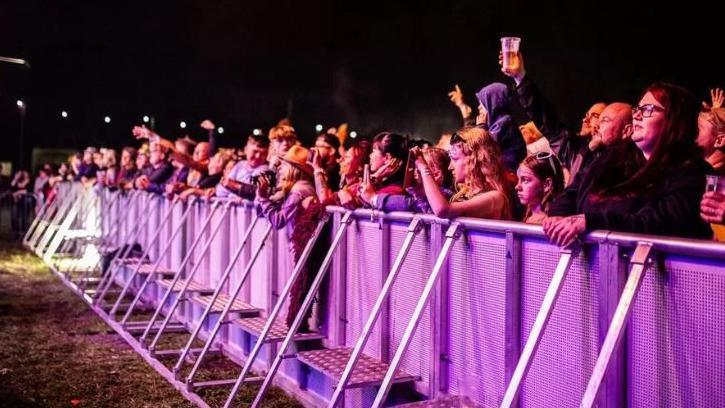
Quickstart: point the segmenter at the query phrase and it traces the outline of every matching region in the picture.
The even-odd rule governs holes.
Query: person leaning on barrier
[[[562,167],[555,155],[550,152],[540,152],[523,160],[517,172],[518,182],[515,188],[520,201],[526,208],[523,222],[531,224],[541,224],[546,217],[546,212],[555,198],[564,190],[564,176]]]
[[[699,130],[697,143],[703,150],[705,158],[714,169],[714,174],[725,178],[725,108],[715,107],[699,114],[698,125]],[[725,197],[722,191],[708,191],[703,197],[700,207],[701,216],[705,221],[711,223],[716,241],[725,242]],[[717,106],[722,102],[715,95],[722,97],[722,90],[719,94],[713,89],[713,106]]]
[[[469,217],[496,219],[509,219],[511,213],[510,200],[504,177],[504,169],[498,144],[486,130],[478,127],[466,127],[456,132],[452,137],[449,151],[450,165],[458,190],[449,200],[435,179],[420,150],[414,151],[416,168],[420,175],[427,200],[436,216],[444,218]]]
[[[704,157],[719,175],[725,175],[725,108],[718,107],[700,113],[698,119],[698,131],[697,144],[703,149]]]
[[[181,200],[185,200],[191,196],[200,196],[210,198],[214,196],[218,185],[222,178],[224,169],[231,158],[231,152],[219,150],[210,160],[207,171],[205,175],[196,186],[187,188],[180,193],[179,196]]]
[[[340,185],[336,188],[330,185],[328,174],[323,167],[321,158],[313,155],[312,166],[314,170],[316,191],[320,202],[324,205],[343,205],[340,198],[341,196],[347,200],[344,206],[348,208],[357,208],[359,202],[358,198],[359,186],[362,180],[365,165],[369,163],[369,158],[371,151],[371,145],[367,140],[362,140],[355,143],[346,150],[340,161]]]
[[[99,168],[94,162],[94,156],[97,152],[97,149],[94,147],[88,147],[83,151],[82,159],[79,165],[77,173],[74,181],[79,181],[84,183],[91,182],[96,178],[96,174]]]
[[[327,180],[327,186],[335,191],[339,191],[341,180],[339,157],[340,142],[336,135],[328,133],[324,133],[317,136],[314,147],[311,149],[313,167],[316,169],[322,169]]]
[[[267,162],[267,158],[269,153],[269,141],[265,136],[251,134],[247,139],[244,149],[244,155],[245,159],[237,162],[227,175],[222,178],[220,183],[216,189],[216,197],[228,197],[232,194],[248,200],[253,200],[256,193],[256,187],[253,183],[253,178],[263,173],[269,169]]]
[[[544,231],[551,241],[561,246],[568,246],[586,231],[601,229],[626,232],[696,238],[711,238],[712,232],[700,218],[700,200],[705,189],[705,176],[712,168],[701,158],[702,152],[696,145],[698,104],[689,92],[677,86],[664,83],[655,83],[647,88],[633,113],[633,132],[630,140],[624,140],[606,149],[605,153],[593,162],[585,173],[578,177],[552,205],[544,222]]]
[[[360,196],[367,206],[373,207],[372,203],[376,203],[374,208],[385,212],[398,211],[406,211],[420,213],[432,214],[433,212],[426,196],[419,171],[414,170],[413,180],[415,184],[406,188],[407,195],[393,195],[376,192],[371,183],[363,183],[360,187]],[[442,193],[448,201],[454,194],[452,187],[453,182],[451,173],[448,169],[450,164],[450,158],[445,150],[434,147],[423,148],[415,147],[410,150],[412,156],[418,160],[421,156],[429,170],[433,179],[438,185]]]
[[[290,148],[284,156],[280,157],[277,185],[277,191],[271,195],[268,176],[263,174],[259,178],[255,201],[263,215],[275,229],[284,228],[287,235],[289,248],[293,264],[297,262],[306,244],[309,240],[324,211],[323,207],[319,204],[312,181],[313,177],[313,169],[308,163],[309,151],[303,147],[296,145]],[[291,326],[292,322],[296,315],[312,282],[310,268],[305,268],[293,285],[290,294],[290,302],[287,314],[287,324]],[[300,331],[307,331],[309,327],[306,318]]]
[[[162,145],[155,143],[150,143],[149,154],[150,172],[148,174],[143,174],[135,180],[135,188],[159,194],[164,194],[166,183],[173,174],[173,168],[166,159],[166,150]]]

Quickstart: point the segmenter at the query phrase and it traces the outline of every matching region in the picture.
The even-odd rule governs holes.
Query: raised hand
[[[460,107],[460,106],[464,104],[463,93],[458,84],[456,84],[454,89],[450,92],[449,91],[448,95],[450,99],[455,105]]]
[[[711,106],[714,110],[716,108],[720,108],[723,106],[723,102],[725,99],[725,97],[722,89],[718,88],[715,88],[710,90],[711,98],[711,102],[712,102]]]
[[[208,130],[214,130],[215,128],[215,124],[211,121],[207,119],[208,120],[204,120],[200,125],[203,129]]]
[[[499,64],[501,67],[501,72],[505,75],[515,80],[517,84],[521,82],[525,76],[526,73],[524,64],[524,60],[521,52],[517,52],[516,57],[509,60],[509,65],[504,67],[503,60],[503,53],[499,50]]]

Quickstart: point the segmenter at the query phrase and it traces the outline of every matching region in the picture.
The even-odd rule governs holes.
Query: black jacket
[[[579,174],[561,196],[553,202],[547,213],[551,216],[585,215],[587,230],[607,230],[645,234],[708,239],[712,238],[712,231],[700,217],[700,202],[705,189],[705,175],[713,170],[703,159],[697,158],[682,164],[662,175],[659,183],[632,197],[601,200],[594,200],[591,189],[593,182],[607,172],[619,171],[601,166],[605,158],[601,156],[592,162],[587,171]]]
[[[582,137],[561,122],[552,105],[543,96],[536,85],[530,77],[526,76],[516,88],[520,104],[528,117],[537,127],[547,139],[552,150],[556,154],[563,166],[569,170],[570,180],[573,180],[576,174],[585,168],[596,158],[601,154],[602,149],[593,152],[588,149],[589,138]]]

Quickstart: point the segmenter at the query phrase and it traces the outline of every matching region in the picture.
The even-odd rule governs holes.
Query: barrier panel
[[[458,218],[461,234],[450,238],[450,251],[415,328],[394,372],[389,368],[445,243],[451,222],[426,215],[355,210],[337,248],[327,253],[333,260],[313,308],[322,341],[310,350],[304,341],[294,341],[273,381],[310,406],[327,406],[338,386],[343,406],[369,407],[385,396],[389,405],[456,398],[479,406],[576,407],[591,393],[599,407],[658,407],[725,406],[725,258],[725,243],[594,231],[562,262],[567,253],[549,243],[539,226],[510,222]],[[212,208],[209,202],[175,203],[159,196],[90,190],[84,194],[100,197],[96,205],[86,204],[85,215],[101,212],[99,245],[121,247],[139,226],[138,242],[153,261],[185,278],[196,267],[193,280],[198,286],[215,289],[257,212],[251,203],[220,202],[230,209],[212,214],[210,226],[201,230]],[[237,299],[260,311],[261,323],[272,310],[293,270],[284,229],[269,233]],[[261,329],[249,331],[246,312],[231,308],[212,344],[237,362],[243,363],[254,347]],[[372,329],[350,378],[338,382],[416,216],[420,224]],[[217,321],[217,311],[200,321],[206,306],[188,293],[172,317],[190,332],[199,327],[199,337],[206,341]],[[220,293],[227,295],[237,286],[256,249],[262,245],[268,223],[263,217],[257,223]],[[632,307],[620,302],[630,271],[638,265],[632,259],[645,243],[651,251],[642,254],[642,284],[632,288]],[[264,374],[277,356],[282,337],[265,343],[251,368]],[[157,309],[167,290],[153,277],[141,300]],[[346,210],[330,206],[330,234],[319,237],[329,244],[340,227]],[[134,268],[121,266],[114,283],[137,292],[141,281],[129,282]],[[189,205],[193,207],[172,244],[167,245]],[[196,386],[176,373],[178,382],[192,395]],[[601,352],[605,338],[612,338],[612,353]],[[58,200],[77,200],[69,187]],[[359,365],[370,370],[367,377],[355,371]],[[200,242],[189,255],[190,243],[200,236]],[[288,303],[283,304],[280,319],[284,322]],[[398,383],[387,394],[386,381]],[[219,232],[212,238],[212,226],[219,224]],[[168,314],[169,299],[160,311]],[[170,214],[169,222],[163,226],[164,214]],[[191,260],[179,271],[185,256]],[[617,321],[627,330],[618,332]]]

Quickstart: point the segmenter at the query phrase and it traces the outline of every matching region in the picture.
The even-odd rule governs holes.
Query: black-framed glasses
[[[645,104],[634,107],[632,110],[632,115],[635,116],[641,114],[643,118],[648,118],[652,116],[653,112],[657,111],[660,112],[664,112],[666,109],[653,104]]]
[[[535,158],[539,161],[547,161],[553,172],[554,176],[558,176],[558,172],[556,164],[554,162],[554,156],[552,152],[548,151],[542,151],[535,154]]]

